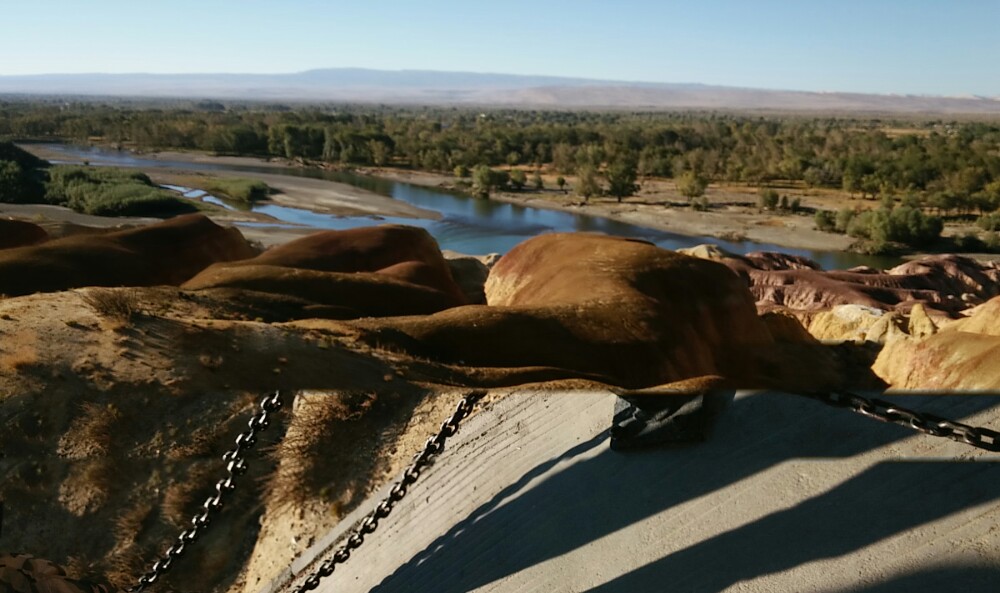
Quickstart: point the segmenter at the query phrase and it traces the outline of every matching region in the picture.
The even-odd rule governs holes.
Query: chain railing
[[[447,440],[457,432],[462,421],[470,415],[476,404],[487,394],[482,389],[468,392],[461,400],[451,416],[443,422],[437,434],[431,436],[382,501],[360,521],[343,543],[294,589],[294,593],[305,593],[318,587],[321,580],[333,574],[337,566],[347,561],[364,542],[366,536],[375,532],[381,520],[389,516],[396,504],[406,496],[409,487],[417,481],[422,473],[444,449]],[[258,410],[249,420],[247,429],[236,438],[236,446],[223,456],[227,475],[215,484],[215,492],[202,504],[202,510],[191,518],[191,527],[179,535],[176,541],[139,581],[137,585],[127,589],[125,593],[139,593],[154,583],[171,568],[173,561],[183,555],[187,546],[198,539],[202,530],[209,524],[211,516],[222,507],[223,498],[235,489],[234,479],[247,471],[245,454],[255,446],[257,435],[269,426],[269,416],[282,407],[281,392],[275,392],[261,399]],[[846,392],[794,393],[834,407],[846,409],[878,421],[900,425],[928,435],[946,438],[992,452],[1000,452],[1000,432],[982,427],[974,427],[929,413],[913,411],[888,401]]]
[[[245,454],[257,444],[257,435],[268,427],[270,423],[269,416],[282,408],[282,395],[280,391],[276,391],[262,399],[257,410],[248,422],[248,429],[236,437],[235,447],[224,454],[222,458],[226,465],[226,477],[218,481],[215,486],[215,493],[209,496],[202,505],[202,510],[191,518],[191,527],[180,534],[176,540],[140,579],[137,584],[125,590],[128,593],[137,593],[143,591],[170,570],[175,560],[183,555],[188,545],[194,543],[209,523],[212,515],[221,509],[225,497],[235,490],[235,478],[245,473],[247,468]]]
[[[873,398],[867,398],[850,392],[826,392],[824,393],[805,393],[797,394],[835,407],[847,409],[878,421],[904,426],[928,435],[946,438],[978,448],[994,452],[1000,451],[1000,433],[983,427],[974,427],[932,414],[909,410],[889,401]]]
[[[408,487],[416,482],[424,468],[431,463],[434,458],[443,451],[447,439],[456,433],[460,424],[472,411],[477,403],[486,395],[486,391],[472,391],[465,395],[449,418],[443,422],[438,433],[427,440],[422,450],[415,456],[413,461],[404,471],[401,478],[392,486],[388,494],[358,525],[339,548],[325,560],[295,589],[293,593],[303,593],[316,589],[319,585],[321,580],[333,574],[337,565],[346,562],[350,557],[352,552],[361,546],[366,535],[370,535],[377,529],[380,520],[388,517],[396,504],[403,499],[407,492]]]

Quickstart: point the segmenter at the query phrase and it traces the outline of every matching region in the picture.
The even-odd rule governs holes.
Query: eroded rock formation
[[[384,225],[343,231],[319,232],[271,249],[252,259],[215,264],[184,284],[183,288],[191,290],[225,289],[300,299],[312,304],[299,315],[344,318],[432,313],[469,302],[456,282],[434,239],[423,229],[398,225]]]
[[[722,262],[748,282],[750,290],[761,310],[778,307],[802,313],[829,310],[839,305],[856,305],[876,309],[907,312],[917,303],[922,303],[928,314],[946,317],[1000,294],[1000,266],[995,262],[981,263],[969,258],[953,254],[924,256],[884,271],[862,266],[848,270],[823,271],[815,262],[802,257],[776,253],[753,252],[744,256],[727,253],[715,246],[699,246],[683,251],[693,255]],[[808,322],[809,315],[800,316]]]
[[[32,223],[24,221],[9,219],[0,219],[0,249],[6,249],[16,247],[27,246],[45,242],[49,239],[48,233],[41,227]]]
[[[221,227],[202,215],[194,214],[174,218],[149,226],[97,235],[80,235],[49,241],[39,245],[0,250],[0,294],[11,296],[57,291],[86,286],[131,286],[178,285],[214,262],[252,257],[256,253],[238,230]]]
[[[825,352],[797,346],[799,357],[818,357],[806,377],[801,364],[792,364],[755,311],[753,300],[742,281],[723,265],[667,251],[641,241],[587,234],[547,234],[522,242],[496,263],[485,285],[488,306],[457,307],[431,316],[358,322],[364,340],[401,349],[418,356],[477,369],[501,381],[567,377],[588,378],[627,387],[639,388],[706,375],[720,375],[741,386],[768,385],[792,386],[837,381],[837,364]]]
[[[887,341],[872,369],[894,388],[926,390],[1000,390],[1000,297],[996,297],[976,308],[969,317],[954,322],[924,337],[910,337]]]

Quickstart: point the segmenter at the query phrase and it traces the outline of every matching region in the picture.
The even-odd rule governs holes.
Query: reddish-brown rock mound
[[[970,306],[1000,294],[1000,266],[995,262],[981,263],[969,258],[953,254],[925,256],[884,271],[863,267],[840,271],[824,271],[814,262],[805,258],[783,254],[756,252],[741,256],[708,249],[694,249],[692,254],[720,261],[747,280],[759,308],[782,307],[798,311],[817,311],[848,304],[890,310],[908,311],[915,303],[922,303],[928,308],[941,314],[952,315]]]
[[[15,247],[28,246],[46,242],[49,238],[48,233],[41,227],[32,223],[24,221],[9,219],[0,219],[0,249],[6,249]]]
[[[316,304],[339,309],[336,317],[350,317],[425,314],[464,304],[468,301],[452,276],[448,265],[433,238],[423,229],[398,225],[386,225],[339,231],[319,232],[271,249],[250,260],[215,264],[182,285],[190,290],[231,289],[300,298]]]
[[[487,306],[465,306],[427,317],[411,317],[358,323],[372,344],[390,345],[429,358],[484,370],[513,381],[530,376],[552,378],[582,377],[633,388],[652,386],[705,375],[720,375],[741,386],[776,385],[791,387],[833,381],[834,363],[825,368],[786,360],[756,310],[744,283],[723,265],[667,251],[641,241],[586,234],[548,234],[521,243],[496,263],[486,283]],[[805,359],[814,356],[804,344],[796,349]],[[808,378],[800,371],[809,366]]]
[[[214,262],[252,257],[255,252],[238,230],[218,226],[202,214],[180,216],[149,226],[98,235],[80,235],[49,241],[43,244],[0,251],[0,294],[15,296],[39,292],[51,292],[86,286],[131,286],[178,285]]]

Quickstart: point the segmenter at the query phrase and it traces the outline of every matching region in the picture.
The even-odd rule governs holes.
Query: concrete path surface
[[[607,437],[616,396],[602,392],[544,393],[519,392],[508,395],[470,418],[442,455],[364,545],[317,589],[322,592],[455,593],[468,591],[616,593],[658,591],[683,593],[740,592],[896,593],[949,592],[995,593],[1000,590],[1000,456],[785,394],[740,392],[726,405],[708,442],[633,452],[611,451]],[[893,398],[901,405],[996,429],[1000,427],[1000,396],[902,396]],[[319,554],[379,500],[375,497],[311,552]],[[309,559],[303,558],[292,568],[301,572]],[[275,585],[269,591],[290,591]]]

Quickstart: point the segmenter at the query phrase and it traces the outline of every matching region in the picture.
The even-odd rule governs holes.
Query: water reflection
[[[535,208],[470,197],[438,188],[432,188],[345,172],[301,168],[236,165],[217,163],[193,163],[141,157],[127,152],[91,147],[57,145],[46,145],[47,149],[61,153],[72,159],[88,161],[92,164],[152,168],[170,168],[203,171],[221,170],[249,173],[275,174],[322,179],[343,183],[403,201],[418,207],[443,213],[442,219],[437,221],[384,217],[341,217],[268,203],[254,205],[251,210],[272,216],[281,221],[321,228],[342,230],[386,222],[414,225],[427,229],[438,241],[442,248],[469,253],[505,252],[524,239],[546,232],[588,231],[644,239],[669,249],[689,247],[703,243],[714,243],[731,252],[774,251],[809,257],[827,269],[840,269],[860,265],[884,268],[899,264],[900,258],[871,256],[849,253],[788,248],[767,243],[731,242],[705,236],[688,236],[645,228],[609,219],[568,212]],[[229,207],[240,207],[235,203],[229,203],[212,196],[203,196],[203,200]]]

